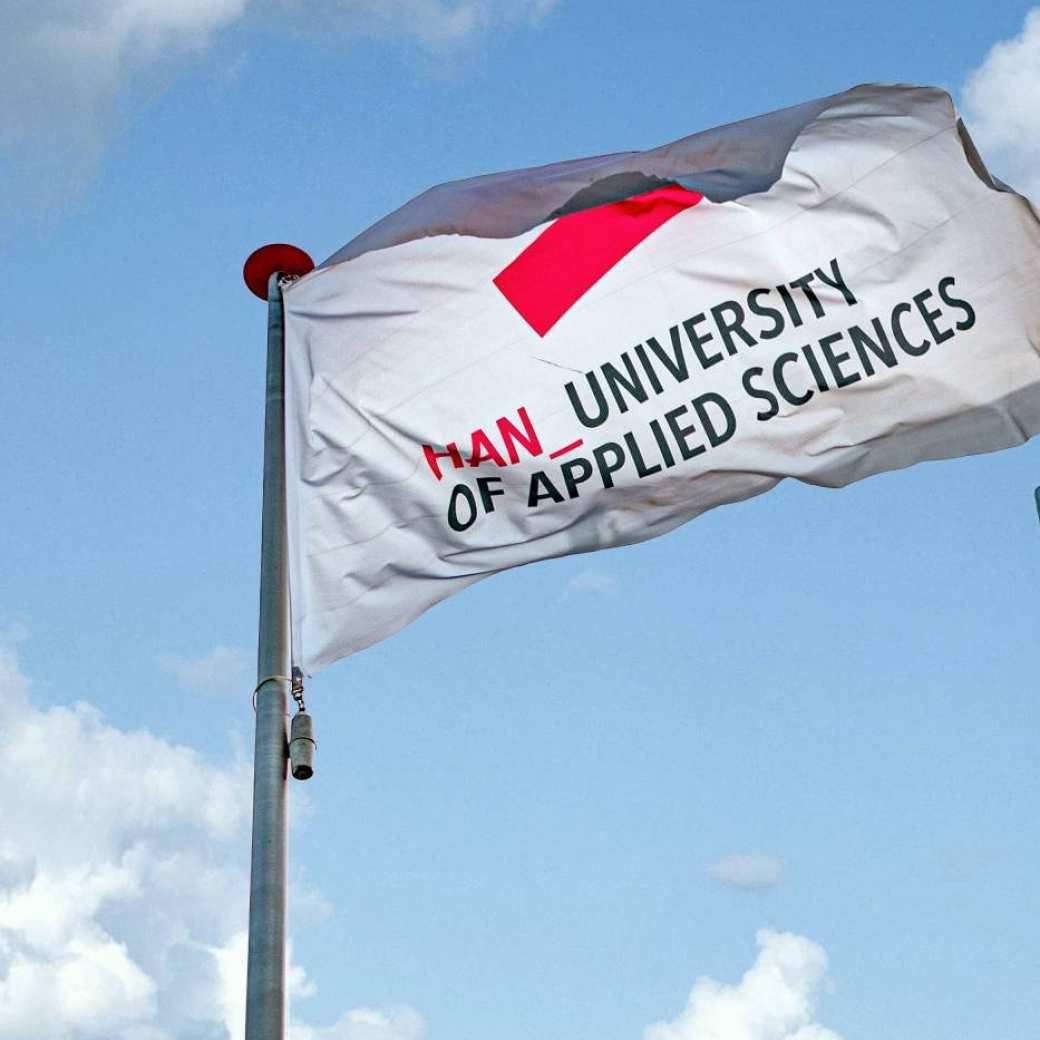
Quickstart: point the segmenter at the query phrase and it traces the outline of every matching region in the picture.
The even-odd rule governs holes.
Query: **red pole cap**
[[[295,246],[282,243],[272,243],[260,247],[252,252],[244,263],[243,276],[245,283],[251,292],[262,300],[267,300],[268,283],[271,275],[277,272],[287,275],[302,276],[313,270],[315,265],[311,257],[303,250]]]

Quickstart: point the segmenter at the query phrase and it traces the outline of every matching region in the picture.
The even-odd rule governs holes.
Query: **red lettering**
[[[438,460],[449,457],[455,469],[463,468],[464,463],[456,443],[452,442],[445,446],[445,451],[437,451],[430,445],[423,445],[423,452],[430,469],[438,480],[442,479],[442,474]]]
[[[502,467],[506,466],[505,460],[486,434],[481,428],[471,434],[471,452],[468,465],[475,468],[485,461],[492,461],[498,466]]]
[[[542,448],[538,437],[525,407],[519,407],[518,416],[523,426],[523,433],[505,417],[498,419],[496,424],[505,446],[510,462],[516,464],[519,460],[519,455],[516,448],[516,443],[520,443],[533,457],[542,454]]]
[[[541,443],[525,407],[519,407],[517,411],[519,426],[506,417],[496,419],[496,427],[508,460],[486,430],[479,428],[472,432],[469,457],[465,461],[455,442],[448,442],[441,451],[428,444],[422,445],[425,460],[437,480],[444,479],[439,459],[449,459],[454,468],[477,467],[488,461],[501,468],[519,462],[521,446],[530,456],[540,456],[543,452]]]

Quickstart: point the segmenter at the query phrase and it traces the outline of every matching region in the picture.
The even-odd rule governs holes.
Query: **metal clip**
[[[305,706],[303,676],[299,669],[293,668],[290,693],[297,705],[297,712],[291,721],[289,748],[290,763],[292,776],[299,781],[309,779],[313,774],[313,763],[316,744],[314,737],[313,721]]]

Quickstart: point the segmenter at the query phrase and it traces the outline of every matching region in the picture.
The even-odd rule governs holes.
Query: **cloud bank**
[[[90,704],[36,709],[12,647],[0,644],[0,788],[7,792],[0,844],[0,1040],[243,1040],[250,774],[246,761],[216,766],[188,747],[175,745],[146,731],[129,732],[108,724]],[[647,1027],[642,1040],[842,1040],[815,1020],[816,999],[826,981],[827,957],[820,945],[795,934],[761,931],[756,962],[735,985],[699,977],[680,1015]],[[427,1026],[418,1012],[406,1007],[348,1009],[333,1024],[320,1028],[294,1017],[289,1040],[427,1040]],[[300,965],[290,964],[290,992],[301,1000],[317,990]],[[731,858],[726,874],[746,880],[750,867]],[[318,914],[322,910],[320,894],[303,894]]]
[[[756,961],[736,985],[727,985],[703,976],[697,980],[684,1009],[676,1019],[653,1024],[644,1031],[643,1040],[842,1040],[840,1035],[814,1021],[816,999],[826,979],[828,963],[824,950],[810,939],[794,934],[762,930],[756,935],[759,951]]]
[[[7,178],[16,177],[15,189],[36,210],[57,205],[93,175],[105,146],[121,121],[121,109],[132,95],[148,94],[181,59],[205,49],[219,32],[243,16],[248,0],[138,0],[134,4],[115,0],[0,0],[0,16],[5,30],[0,36],[0,90],[5,98],[0,110],[0,147],[6,160],[0,167]]]
[[[304,1026],[296,1026],[290,1029],[289,1040],[424,1040],[426,1030],[424,1020],[413,1010],[406,1008],[392,1011],[368,1009],[359,1009],[347,1012],[332,1026],[325,1029],[316,1029]]]
[[[0,646],[0,788],[6,792],[0,839],[0,1040],[241,1040],[243,1025],[251,771],[245,761],[215,766],[190,748],[175,745],[146,731],[128,732],[110,725],[87,703],[38,710],[11,648]],[[296,1022],[294,1040],[420,1040],[424,1023],[414,1011],[355,1010],[325,1031]],[[301,999],[316,990],[299,966],[291,967],[291,991]]]
[[[465,44],[497,26],[537,26],[557,4],[557,0],[268,0],[268,4],[288,19],[287,26],[303,32],[333,28],[346,36],[366,35],[381,38],[397,37],[414,40],[427,49],[435,52]],[[264,6],[260,0],[253,0],[259,6]]]
[[[281,34],[288,30],[347,39],[359,35],[410,39],[432,53],[458,47],[494,28],[512,25],[537,25],[557,0],[269,0],[0,0],[0,94],[0,174],[5,182],[6,205],[41,213],[58,207],[77,194],[97,172],[104,151],[130,111],[154,95],[186,63],[204,53],[221,34],[253,14]]]
[[[962,93],[962,107],[966,123],[989,169],[995,174],[1034,199],[1040,199],[1040,176],[1037,172],[1040,155],[1040,8],[1033,8],[1027,13],[1021,33],[1010,39],[999,42],[992,47],[982,63],[967,77]]]

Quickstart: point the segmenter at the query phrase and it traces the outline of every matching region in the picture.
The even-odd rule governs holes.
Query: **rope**
[[[261,688],[270,681],[284,681],[290,683],[290,687],[294,681],[290,676],[276,675],[269,675],[260,680],[257,684],[252,693],[252,704],[254,712],[256,711],[257,700],[257,696]]]
[[[294,674],[290,676],[278,675],[270,675],[265,677],[258,682],[252,694],[252,705],[255,713],[257,696],[261,688],[270,681],[284,681],[290,683],[290,693],[299,711],[305,711],[303,675],[295,668]]]

